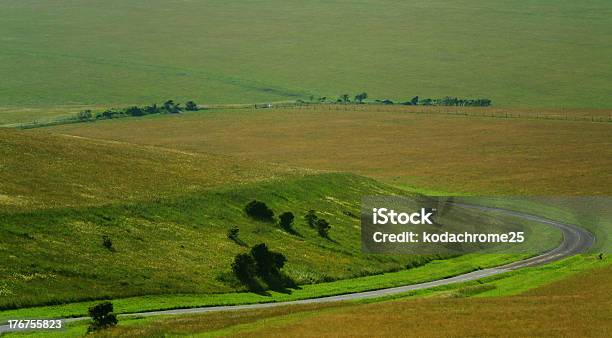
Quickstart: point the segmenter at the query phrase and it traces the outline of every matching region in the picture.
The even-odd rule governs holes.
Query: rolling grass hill
[[[348,174],[320,174],[233,187],[226,187],[155,201],[76,208],[62,208],[24,212],[0,213],[3,223],[0,235],[3,241],[0,257],[5,263],[0,269],[0,290],[6,297],[0,298],[0,308],[7,309],[100,299],[162,294],[207,294],[240,291],[245,290],[232,276],[230,266],[236,254],[246,251],[249,246],[265,242],[271,249],[287,255],[288,263],[283,271],[299,285],[319,283],[402,270],[426,264],[431,260],[451,257],[406,255],[368,255],[361,252],[359,218],[361,197],[370,194],[388,195],[405,194],[400,190],[378,183],[374,180]],[[291,211],[297,216],[294,234],[283,230],[276,224],[254,221],[245,215],[243,208],[252,199],[266,201],[276,213]],[[554,247],[560,240],[559,233],[545,226],[538,226],[529,231],[527,244],[532,246],[547,243],[541,250]],[[312,208],[332,224],[330,239],[323,238],[301,218]],[[431,276],[446,276],[476,269],[460,259],[454,264],[431,265]],[[512,255],[485,255],[484,260],[473,256],[474,264],[493,265],[512,259]],[[232,241],[226,235],[232,225],[240,228],[239,242]],[[112,240],[112,249],[102,245],[105,236]],[[468,224],[474,217],[462,214]],[[503,225],[511,220],[500,220]]]
[[[427,97],[457,96],[468,97],[489,97],[499,106],[611,108],[612,102],[608,90],[612,81],[612,67],[609,62],[612,4],[604,0],[552,3],[543,0],[491,1],[478,0],[378,1],[369,0],[360,2],[279,0],[255,1],[181,1],[143,0],[82,2],[70,0],[49,2],[29,0],[4,0],[0,6],[0,39],[3,47],[0,51],[0,107],[106,106],[151,103],[173,98],[181,102],[191,99],[204,103],[227,103],[293,100],[313,95],[335,97],[341,94],[365,91],[376,98],[408,99],[415,95]]]
[[[24,132],[8,129],[1,129],[0,137],[0,210],[27,210],[64,207],[79,207],[122,202],[157,199],[230,184],[237,186],[248,183],[302,174],[307,172],[271,164],[219,155],[214,155],[115,142],[106,142],[40,132]]]
[[[360,255],[358,215],[361,195],[373,193],[393,194],[399,192],[368,179],[343,174],[327,174],[288,179],[239,187],[227,187],[212,191],[193,193],[171,199],[83,208],[64,208],[18,213],[2,213],[3,225],[0,236],[3,240],[1,255],[4,262],[1,273],[3,294],[12,296],[2,298],[2,307],[17,307],[109,297],[115,298],[149,294],[176,293],[221,293],[243,289],[231,278],[230,265],[235,255],[248,249],[243,246],[266,242],[271,249],[287,254],[290,263],[285,271],[299,284],[327,281],[401,269],[410,261],[420,261],[420,257],[389,257]],[[296,235],[282,231],[278,225],[250,220],[242,209],[252,198],[265,201],[278,213],[290,211],[296,214]],[[333,225],[332,240],[319,237],[315,230],[306,225],[302,218],[309,209],[315,209]],[[246,243],[241,246],[227,238],[227,232],[231,226],[239,226],[239,238]],[[112,251],[103,246],[103,235],[112,239]]]
[[[239,160],[231,156],[211,155],[161,147],[91,139],[36,131],[3,130],[2,136],[2,194],[0,259],[5,262],[0,269],[0,309],[8,309],[110,298],[118,298],[151,295],[167,295],[168,304],[156,303],[157,308],[185,306],[185,299],[172,299],[172,294],[211,295],[245,290],[230,275],[230,265],[235,255],[260,242],[266,242],[271,249],[286,254],[289,262],[283,271],[299,285],[339,280],[403,270],[446,257],[367,255],[361,254],[359,224],[360,203],[363,196],[406,194],[406,192],[368,178],[345,173],[321,173],[251,160]],[[413,274],[381,276],[377,278],[309,289],[294,297],[331,294],[402,284],[407,278],[421,281],[440,276],[447,276],[505,262],[520,256],[460,257],[452,262],[428,265]],[[255,221],[245,216],[243,208],[251,199],[259,199],[269,204],[277,214],[288,210],[296,215],[295,233],[288,233],[275,224]],[[312,208],[332,224],[331,239],[322,238],[301,219]],[[554,246],[560,239],[547,228],[533,237]],[[226,238],[231,226],[239,226],[241,244]],[[267,301],[263,299],[248,299],[243,295],[227,296],[237,302]],[[112,248],[103,247],[104,236],[112,240]]]

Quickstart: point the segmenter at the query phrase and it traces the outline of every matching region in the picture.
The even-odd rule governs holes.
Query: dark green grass
[[[0,43],[0,107],[76,105],[120,106],[156,102],[170,98],[183,102],[190,99],[205,103],[255,102],[304,98],[312,94],[330,96],[365,91],[375,98],[408,99],[414,95],[425,97],[457,96],[464,97],[488,97],[500,106],[611,107],[612,66],[608,61],[612,48],[608,42],[612,27],[612,3],[602,0],[549,2],[544,0],[490,1],[479,0],[385,1],[366,0],[361,2],[280,0],[258,1],[173,1],[151,0],[58,1],[6,0],[0,4]]]

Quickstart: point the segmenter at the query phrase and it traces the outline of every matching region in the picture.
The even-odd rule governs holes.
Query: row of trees
[[[420,99],[418,95],[409,100],[399,103],[403,105],[426,106],[466,106],[487,107],[491,105],[492,101],[486,98],[472,99],[467,99],[447,96],[447,97],[435,99],[428,98]],[[342,94],[333,102],[341,104],[348,104],[350,103],[363,104],[368,97],[367,92],[363,92],[352,97],[348,94]],[[380,104],[392,105],[396,103],[388,99],[379,100],[381,99],[377,99],[372,102]],[[318,100],[319,103],[328,103],[331,101],[326,97],[320,97]]]
[[[84,110],[78,113],[77,116],[78,120],[83,121],[98,119],[108,119],[132,116],[141,116],[153,114],[160,114],[164,113],[169,114],[176,114],[185,111],[195,111],[199,110],[198,105],[193,101],[186,102],[184,108],[180,103],[176,103],[172,100],[168,100],[160,105],[154,104],[140,107],[138,106],[132,106],[127,108],[121,109],[114,108],[108,109],[100,113],[95,114],[90,110]]]
[[[274,213],[264,202],[253,200],[246,205],[244,210],[247,215],[255,220],[272,223],[275,223]],[[304,217],[305,221],[311,228],[315,228],[320,236],[325,238],[329,238],[329,231],[331,228],[330,224],[324,219],[318,217],[315,210],[310,210]],[[296,234],[296,232],[293,228],[293,223],[296,216],[291,212],[285,212],[280,214],[278,223],[281,228],[288,232]],[[230,239],[234,240],[233,238],[228,235]]]

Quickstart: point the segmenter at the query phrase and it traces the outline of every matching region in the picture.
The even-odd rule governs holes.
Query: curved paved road
[[[493,268],[484,269],[444,279],[428,282],[398,287],[326,297],[284,302],[228,306],[219,306],[199,308],[154,311],[119,315],[123,317],[144,317],[164,315],[190,314],[225,311],[268,308],[278,306],[332,302],[372,298],[391,295],[456,283],[471,281],[527,267],[540,265],[559,260],[566,257],[584,252],[593,245],[595,238],[590,232],[575,225],[563,223],[533,215],[504,209],[455,203],[455,205],[466,208],[472,208],[494,213],[500,213],[553,226],[561,231],[563,235],[563,241],[560,246],[544,254],[520,261]],[[6,324],[0,327],[0,333],[12,331]],[[67,322],[89,319],[87,317],[66,319]]]

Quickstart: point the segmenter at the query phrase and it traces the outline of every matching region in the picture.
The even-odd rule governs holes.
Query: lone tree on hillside
[[[309,210],[305,216],[304,217],[304,218],[309,226],[313,228],[315,227],[316,223],[316,222],[318,218],[316,214],[315,210]]]
[[[89,314],[92,319],[92,321],[88,328],[88,332],[93,332],[108,328],[117,325],[118,321],[116,316],[113,312],[113,307],[112,303],[107,301],[96,305],[88,309]]]
[[[188,111],[198,111],[199,109],[197,105],[194,101],[189,101],[185,103],[185,109]]]
[[[285,230],[289,232],[294,232],[293,228],[292,227],[294,219],[295,218],[293,213],[289,212],[286,212],[279,215],[279,225]]]
[[[329,231],[331,227],[329,223],[324,219],[318,219],[316,222],[316,227],[317,231],[320,236],[325,238],[329,238]]]
[[[271,289],[282,289],[286,287],[295,287],[295,283],[290,279],[281,273],[280,269],[282,269],[286,261],[286,257],[281,253],[270,251],[265,243],[261,243],[254,246],[249,253],[243,253],[236,256],[232,265],[232,270],[237,279],[254,291],[262,289],[257,278],[266,283]]]
[[[363,92],[361,93],[356,95],[354,100],[360,104],[364,103],[363,102],[363,100],[367,99],[368,95],[367,93]]]
[[[264,202],[256,201],[258,200],[254,200],[250,202],[245,206],[245,211],[248,216],[255,219],[260,221],[271,222],[273,221],[274,213]]]

